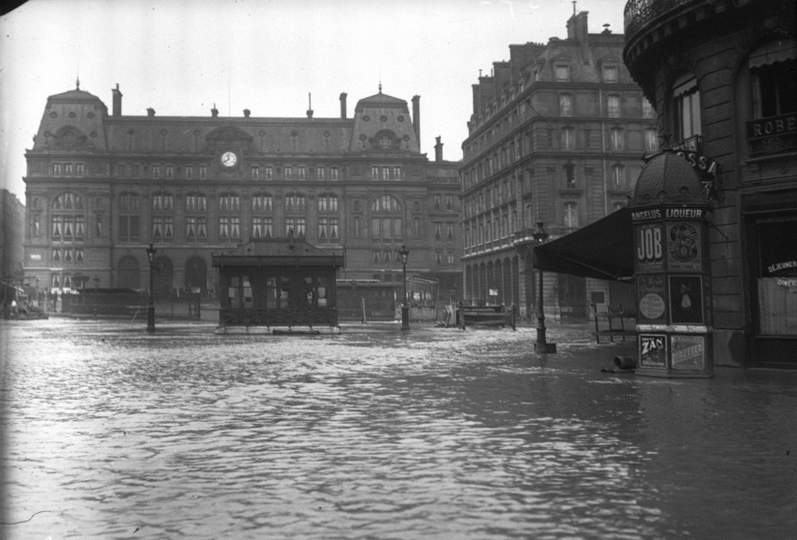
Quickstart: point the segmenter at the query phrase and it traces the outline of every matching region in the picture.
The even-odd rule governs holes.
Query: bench
[[[625,317],[632,317],[624,312],[622,305],[613,306],[609,305],[605,311],[599,311],[597,305],[593,303],[592,306],[595,328],[596,343],[601,343],[601,337],[607,336],[611,342],[614,342],[615,337],[620,338],[624,341],[629,337],[636,338],[636,331],[632,328],[626,329],[625,322]]]
[[[514,309],[503,306],[461,306],[458,307],[456,314],[456,325],[464,330],[468,326],[484,326],[501,327],[510,326],[514,331],[516,328],[516,319]]]

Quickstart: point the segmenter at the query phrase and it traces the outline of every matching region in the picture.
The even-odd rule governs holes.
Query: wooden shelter
[[[338,327],[338,315],[336,305],[336,271],[343,266],[343,254],[321,250],[301,240],[287,239],[272,240],[253,240],[230,251],[212,255],[212,265],[218,269],[220,310],[219,315],[219,326],[223,329],[230,327],[286,327],[324,325]]]

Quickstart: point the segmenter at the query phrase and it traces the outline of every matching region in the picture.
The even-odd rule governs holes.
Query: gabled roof
[[[391,107],[407,109],[407,101],[386,94],[380,93],[359,100],[355,108],[355,112],[361,112],[365,108],[387,108]]]

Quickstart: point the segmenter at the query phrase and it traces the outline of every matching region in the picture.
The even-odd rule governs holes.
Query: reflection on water
[[[3,538],[490,538],[789,537],[797,526],[797,374],[732,372],[708,381],[662,381],[601,373],[600,351],[586,336],[568,344],[559,336],[561,354],[542,360],[529,353],[534,331],[478,332],[437,329],[416,330],[410,334],[351,331],[328,337],[208,336],[208,327],[171,327],[149,337],[138,326],[53,320],[5,325],[8,351],[3,372],[3,430],[6,434],[3,510],[6,522],[32,520],[0,528]]]

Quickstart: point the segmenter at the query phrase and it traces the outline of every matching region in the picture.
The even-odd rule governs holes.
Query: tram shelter
[[[231,329],[244,328],[248,331],[259,329],[276,333],[286,327],[291,332],[296,327],[307,327],[312,331],[317,325],[338,328],[336,277],[337,269],[343,266],[343,254],[320,249],[304,241],[292,239],[272,239],[268,240],[253,240],[229,251],[212,255],[212,264],[217,270],[219,303],[219,332],[224,333]]]

